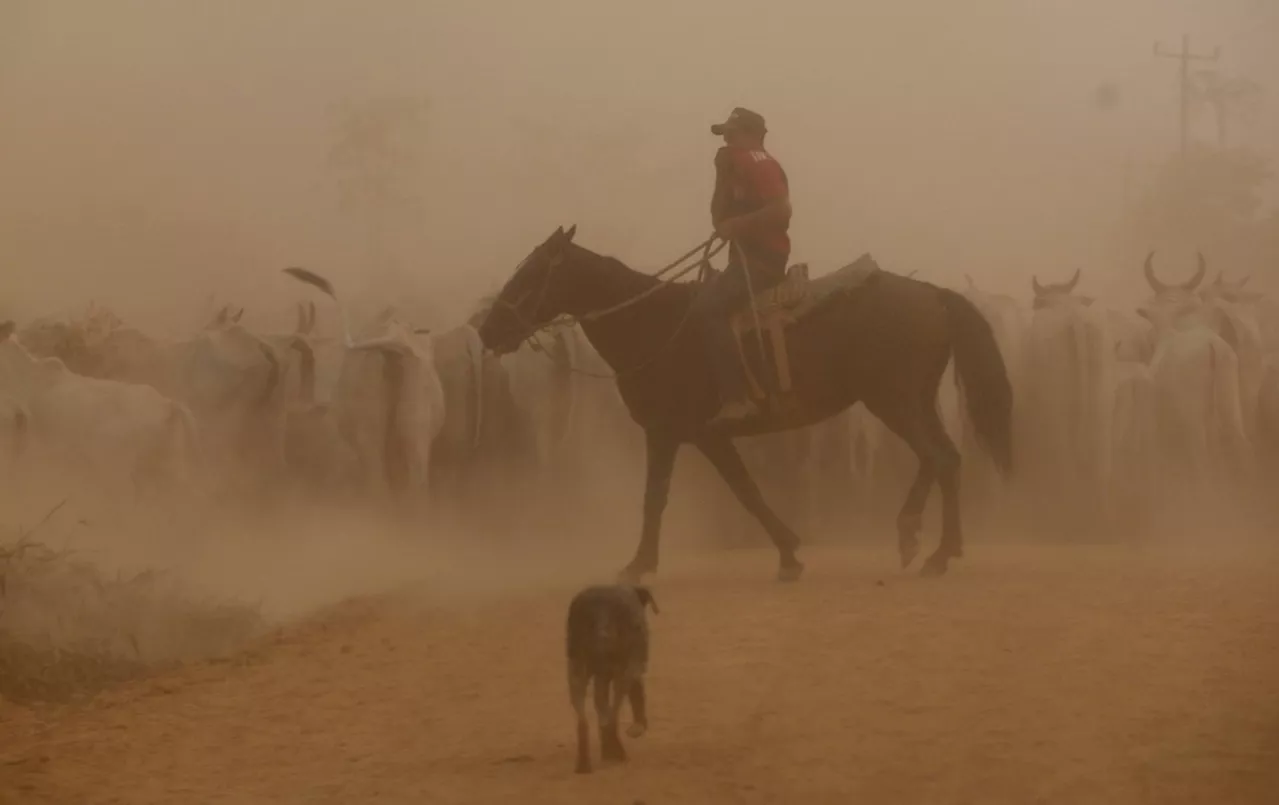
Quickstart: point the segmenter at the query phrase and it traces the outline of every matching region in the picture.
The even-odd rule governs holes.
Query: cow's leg
[[[679,441],[650,430],[646,430],[646,482],[643,505],[641,540],[634,557],[620,575],[623,581],[638,582],[644,574],[656,571],[658,563],[659,536],[662,518],[667,503],[672,475],[679,446]]]
[[[919,550],[918,533],[921,527],[922,515],[930,490],[938,475],[938,460],[926,421],[914,405],[903,406],[901,401],[878,402],[868,403],[868,408],[891,430],[906,442],[918,459],[918,469],[899,513],[897,523],[900,560],[902,569],[909,567]]]
[[[765,502],[758,487],[747,470],[739,453],[727,437],[707,437],[696,442],[697,447],[710,462],[725,481],[739,501],[766,531],[779,553],[778,580],[791,581],[798,579],[803,571],[803,565],[796,556],[799,538],[776,514]]]
[[[601,748],[601,760],[607,762],[618,762],[626,760],[626,754],[620,740],[616,715],[617,710],[616,703],[621,698],[615,690],[618,684],[613,675],[597,673],[594,680],[594,699],[598,722],[599,739]]]

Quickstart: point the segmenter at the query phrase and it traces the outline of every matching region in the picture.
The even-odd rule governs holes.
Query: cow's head
[[[1199,289],[1199,295],[1207,302],[1224,302],[1234,304],[1252,304],[1260,301],[1264,298],[1263,294],[1245,289],[1252,276],[1247,274],[1237,280],[1229,280],[1222,271],[1218,271],[1212,283]]]
[[[1078,267],[1071,278],[1065,282],[1053,284],[1041,284],[1037,276],[1033,275],[1032,280],[1033,299],[1032,306],[1035,310],[1071,304],[1087,306],[1093,302],[1093,297],[1075,295],[1074,291],[1081,279],[1081,271]]]
[[[218,329],[231,326],[240,322],[244,312],[243,308],[233,311],[230,305],[224,305],[206,326],[205,329]]]
[[[1153,293],[1152,297],[1137,308],[1137,313],[1155,326],[1162,327],[1197,314],[1203,309],[1203,299],[1196,292],[1204,278],[1207,269],[1205,260],[1202,254],[1197,253],[1197,269],[1190,278],[1180,283],[1165,283],[1157,275],[1153,266],[1154,250],[1146,256],[1143,267],[1144,276]]]

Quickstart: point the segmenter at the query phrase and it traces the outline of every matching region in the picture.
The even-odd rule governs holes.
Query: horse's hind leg
[[[961,522],[959,491],[960,467],[961,459],[958,451],[934,409],[930,407],[925,409],[924,420],[933,438],[936,472],[942,499],[942,533],[939,547],[926,561],[921,573],[925,575],[940,575],[946,572],[948,559],[963,557],[963,542]]]
[[[932,486],[938,475],[938,454],[924,416],[915,406],[898,407],[891,403],[882,404],[872,403],[868,407],[887,427],[906,442],[918,459],[918,470],[897,517],[898,543],[901,565],[904,570],[911,565],[919,550],[918,534],[922,525],[922,515]],[[933,418],[938,419],[935,411]]]
[[[740,455],[730,440],[726,438],[708,438],[697,441],[696,445],[725,481],[739,501],[766,531],[779,553],[778,580],[791,581],[799,578],[803,570],[803,565],[796,556],[799,538],[776,514],[767,504],[744,464]]]

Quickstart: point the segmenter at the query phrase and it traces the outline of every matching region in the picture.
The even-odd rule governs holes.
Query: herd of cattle
[[[390,308],[350,333],[318,334],[316,303],[302,302],[292,333],[252,332],[226,307],[202,328],[177,341],[148,336],[99,309],[76,321],[0,322],[0,467],[41,466],[120,500],[200,489],[218,496],[259,496],[290,492],[393,501],[402,506],[465,501],[481,507],[495,486],[534,483],[570,485],[631,449],[635,434],[605,366],[577,326],[560,326],[501,359],[484,353],[475,329],[485,314],[483,301],[465,324],[443,332],[420,331]],[[1047,286],[1032,278],[1030,305],[968,285],[962,289],[992,324],[1014,387],[1016,483],[1006,487],[984,463],[960,414],[960,390],[948,370],[939,393],[939,408],[965,459],[966,498],[1006,504],[1014,494],[1023,504],[1066,512],[1131,512],[1160,497],[1198,488],[1238,486],[1277,467],[1277,302],[1219,274],[1210,282],[1202,257],[1192,277],[1179,282],[1162,281],[1149,256],[1143,271],[1152,295],[1134,311],[1108,308],[1077,292],[1082,276]],[[810,501],[818,488],[869,489],[894,461],[894,439],[859,405],[842,415],[805,430],[745,441],[744,453],[763,475],[787,478],[793,498]]]
[[[352,333],[318,334],[316,303],[299,304],[293,332],[255,332],[240,322],[244,311],[227,307],[184,339],[163,339],[127,326],[107,310],[94,307],[77,320],[36,320],[19,327],[12,321],[0,322],[0,465],[15,475],[37,468],[75,494],[99,493],[99,500],[135,502],[200,493],[217,502],[252,502],[298,492],[348,500],[383,501],[411,507],[472,498],[494,485],[552,476],[574,440],[583,443],[583,427],[612,415],[611,432],[623,429],[626,415],[609,382],[587,377],[608,372],[577,328],[561,327],[502,360],[483,353],[475,327],[484,311],[478,309],[470,322],[443,332],[427,332],[404,322],[391,307]]]

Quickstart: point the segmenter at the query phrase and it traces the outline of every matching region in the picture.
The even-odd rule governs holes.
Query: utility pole
[[[1187,145],[1189,118],[1189,64],[1193,61],[1216,61],[1220,54],[1220,48],[1216,47],[1211,55],[1195,54],[1190,51],[1190,36],[1184,33],[1180,52],[1171,52],[1162,50],[1160,43],[1156,42],[1153,48],[1153,52],[1156,57],[1179,59],[1180,63],[1180,154],[1185,159]]]

